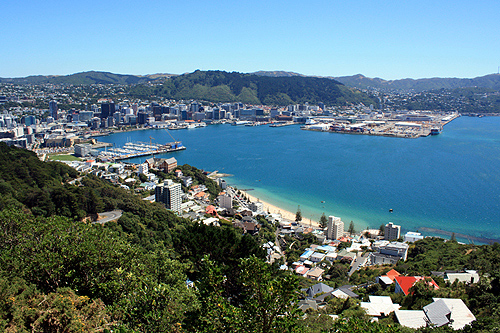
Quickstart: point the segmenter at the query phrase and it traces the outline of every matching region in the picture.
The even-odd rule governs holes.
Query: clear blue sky
[[[18,77],[30,75],[62,75],[91,70],[106,71],[124,74],[183,73],[198,69],[249,72],[260,70],[286,70],[310,75],[341,76],[357,74],[388,79],[435,77],[475,77],[497,72],[500,61],[500,1],[422,0],[417,1],[395,0],[322,1],[270,0],[229,0],[113,1],[103,0],[71,1],[47,0],[5,0],[0,9],[1,50],[0,55],[0,77]]]

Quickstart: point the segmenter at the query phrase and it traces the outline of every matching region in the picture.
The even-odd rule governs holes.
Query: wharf
[[[92,145],[92,149],[97,149],[107,147],[112,147],[113,145],[112,143],[102,142],[96,142],[96,143]]]
[[[286,122],[275,122],[271,124],[270,123],[270,127],[281,127],[285,126],[294,125],[294,122],[293,121],[290,121]]]

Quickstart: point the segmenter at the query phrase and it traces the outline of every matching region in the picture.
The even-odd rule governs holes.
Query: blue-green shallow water
[[[382,224],[390,222],[401,225],[404,231],[427,227],[480,237],[500,239],[500,117],[471,118],[461,117],[448,124],[440,135],[426,138],[407,139],[301,131],[297,125],[277,128],[217,125],[191,130],[169,131],[175,138],[182,141],[188,150],[169,154],[177,159],[179,164],[188,164],[211,171],[216,170],[235,175],[227,179],[230,184],[246,189],[254,189],[252,194],[294,213],[299,204],[304,217],[318,220],[321,214],[340,216],[346,222],[354,221],[357,231],[368,227],[377,228]],[[173,141],[165,130],[144,130],[117,134],[99,139],[120,146],[127,141],[149,141],[150,135],[159,143]],[[143,162],[145,157],[129,161]]]

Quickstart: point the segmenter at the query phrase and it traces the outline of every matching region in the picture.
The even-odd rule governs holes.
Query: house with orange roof
[[[414,286],[417,282],[421,281],[425,281],[436,290],[440,288],[439,287],[433,279],[429,277],[415,276],[396,276],[394,280],[396,284],[395,289],[395,293],[398,293],[403,292],[405,296],[409,294],[409,289]]]
[[[203,192],[199,192],[194,195],[194,197],[200,200],[207,201],[208,201],[209,197],[210,196],[206,193],[202,191]]]
[[[208,214],[214,216],[219,217],[218,213],[216,209],[213,205],[208,205],[206,208],[206,214]]]
[[[392,269],[384,275],[376,278],[376,282],[380,284],[383,288],[385,288],[393,283],[394,283],[395,278],[401,275],[400,273],[393,269]]]

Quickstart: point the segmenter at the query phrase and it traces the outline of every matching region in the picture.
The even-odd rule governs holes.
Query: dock
[[[275,122],[271,124],[270,123],[270,127],[280,127],[292,125],[296,124],[292,121],[289,121],[285,122]]]

